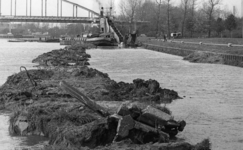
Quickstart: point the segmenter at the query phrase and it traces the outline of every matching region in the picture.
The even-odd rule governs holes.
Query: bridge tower
[[[0,17],[1,15],[1,0],[0,1]]]

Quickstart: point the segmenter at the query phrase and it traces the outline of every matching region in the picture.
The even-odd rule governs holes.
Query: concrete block
[[[117,136],[120,138],[124,138],[128,136],[129,134],[129,130],[133,129],[135,124],[134,120],[133,119],[130,115],[129,115],[122,117],[118,122],[117,133],[116,137]]]
[[[150,106],[146,106],[148,107],[143,110],[142,109],[142,114],[143,115],[139,116],[138,121],[142,122],[153,127],[162,126],[166,125],[168,121],[173,119],[172,116],[165,113],[158,109],[154,108]]]

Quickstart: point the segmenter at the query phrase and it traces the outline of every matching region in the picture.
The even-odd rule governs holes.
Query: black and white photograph
[[[0,150],[243,150],[243,0],[0,0]]]

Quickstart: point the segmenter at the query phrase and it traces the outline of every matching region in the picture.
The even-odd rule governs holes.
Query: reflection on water
[[[184,131],[177,136],[186,140],[193,144],[197,143],[205,138],[210,138],[212,143],[213,150],[237,150],[242,149],[243,145],[243,73],[243,68],[213,64],[195,64],[184,61],[179,57],[147,50],[139,49],[128,49],[124,50],[89,50],[88,53],[92,55],[91,66],[101,71],[108,73],[111,78],[117,81],[123,81],[132,82],[132,80],[137,78],[148,79],[155,79],[159,81],[161,86],[165,88],[169,88],[178,91],[180,96],[186,96],[184,99],[175,101],[171,104],[167,105],[172,111],[176,119],[184,119],[187,121],[187,125]]]
[[[39,43],[35,42],[15,43],[10,43],[5,39],[0,39],[0,85],[2,85],[6,80],[8,76],[13,74],[14,73],[18,73],[20,70],[20,66],[24,66],[28,69],[32,69],[34,64],[31,63],[32,59],[43,53],[47,52],[54,49],[59,49],[64,46],[61,46],[57,43]],[[22,137],[20,136],[16,137],[12,137],[9,135],[8,128],[9,124],[8,119],[9,121],[9,116],[6,114],[0,114],[0,150],[18,150],[22,147],[34,146],[37,149],[38,146],[43,144],[46,140],[45,138],[34,136],[28,137]]]

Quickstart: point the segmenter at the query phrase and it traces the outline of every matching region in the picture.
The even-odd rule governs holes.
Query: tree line
[[[130,26],[126,29],[122,24],[118,25],[120,30],[125,34],[136,30],[141,34],[149,36],[157,37],[165,35],[170,36],[170,33],[180,32],[183,37],[227,37],[242,38],[242,19],[236,16],[231,12],[226,9],[222,9],[222,0],[206,0],[202,3],[198,0],[181,0],[179,5],[175,5],[175,0],[121,0],[120,3],[120,15],[116,18],[130,22]],[[136,25],[135,20],[147,21],[149,22],[141,25]]]
[[[92,27],[91,25],[87,24],[76,23],[70,24],[61,24],[55,25],[48,23],[41,23],[43,24],[37,23],[23,23],[25,24],[20,24],[12,29],[11,28],[11,33],[15,35],[27,35],[38,32],[44,34],[42,33],[47,33],[52,37],[59,37],[62,35],[77,36],[78,34],[87,33],[93,33],[99,31],[98,27]],[[0,34],[6,34],[10,32],[10,30],[8,26],[0,31]]]

